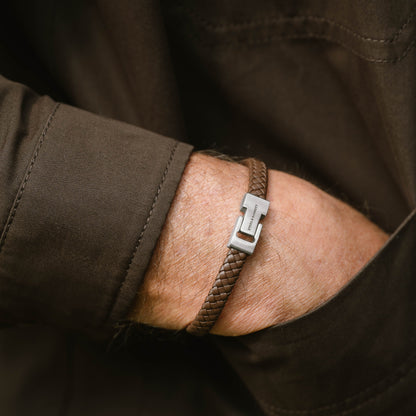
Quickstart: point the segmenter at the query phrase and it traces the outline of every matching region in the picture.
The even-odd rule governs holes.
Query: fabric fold
[[[393,404],[401,405],[411,398],[407,394],[403,384],[414,383],[416,363],[416,333],[411,316],[416,316],[416,303],[414,297],[416,286],[414,275],[416,260],[414,254],[416,247],[416,211],[413,211],[390,238],[386,244],[368,264],[335,296],[315,310],[290,322],[237,338],[215,337],[216,343],[239,374],[268,415],[309,414],[323,416],[343,414],[368,415],[377,410],[373,402],[376,398],[381,410]]]
[[[0,283],[1,287],[0,308],[2,320],[15,323],[34,322],[87,331],[110,329],[116,321],[124,318],[135,297],[163,224],[192,147],[174,140],[125,123],[109,119],[63,104],[58,106],[49,99],[34,100],[31,112],[47,113],[38,106],[48,106],[49,116],[26,120],[26,124],[5,125],[6,137],[2,156],[7,162],[1,166],[14,166],[11,160],[20,148],[25,147],[25,158],[19,157],[20,166],[13,168],[20,178],[18,187],[7,179],[12,175],[6,168],[0,177],[2,188],[10,199],[3,206],[2,218],[5,218],[0,256]],[[22,96],[35,94],[18,84],[3,81],[3,90],[8,89],[8,95]],[[20,117],[21,106],[16,105],[16,118]]]

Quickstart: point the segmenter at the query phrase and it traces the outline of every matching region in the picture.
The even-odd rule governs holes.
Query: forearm
[[[212,332],[224,335],[240,335],[291,319],[313,309],[332,296],[353,277],[378,250],[387,238],[385,234],[358,212],[299,178],[272,170],[269,173],[269,190],[270,210],[264,221],[263,232],[255,253],[248,259],[234,290]],[[194,318],[210,288],[227,250],[226,245],[237,215],[242,195],[246,192],[248,173],[244,166],[195,153],[188,164],[147,272],[145,280],[130,316],[134,320],[156,326],[173,329],[182,329]]]
[[[137,321],[171,329],[181,329],[193,320],[210,288],[221,261],[227,251],[226,244],[238,210],[239,200],[245,191],[247,179],[247,167],[196,153],[191,156],[173,202],[147,272],[131,317]],[[234,197],[224,197],[231,194]]]

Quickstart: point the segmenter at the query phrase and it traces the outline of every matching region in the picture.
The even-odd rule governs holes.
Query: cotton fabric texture
[[[261,0],[161,1],[3,1],[0,17],[0,239],[0,415],[28,415],[269,415],[274,416],[411,415],[416,413],[416,325],[416,248],[415,191],[416,25],[414,1]],[[360,273],[332,299],[314,311],[291,322],[237,338],[213,337],[198,339],[183,334],[169,335],[127,327],[123,323],[136,295],[192,149],[212,148],[227,154],[263,159],[268,167],[299,175],[355,207],[392,234],[388,242]]]

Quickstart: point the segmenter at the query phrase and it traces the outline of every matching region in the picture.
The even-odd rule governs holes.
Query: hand
[[[381,247],[389,236],[354,209],[300,178],[270,169],[267,198],[270,202],[270,209],[263,223],[263,231],[254,254],[249,257],[221,315],[211,332],[220,335],[242,335],[298,317],[317,307],[338,292],[368,261]],[[169,329],[182,329],[193,320],[209,291],[228,250],[226,246],[248,183],[248,169],[242,165],[195,153],[191,156],[178,189],[136,302],[129,316],[135,321]]]

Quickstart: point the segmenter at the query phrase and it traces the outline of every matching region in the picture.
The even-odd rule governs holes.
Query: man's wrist
[[[147,324],[176,330],[184,328],[194,318],[211,286],[227,250],[226,246],[238,211],[241,198],[247,186],[248,176],[248,169],[242,165],[195,153],[190,157],[147,271],[144,281],[130,315],[130,319]]]
[[[269,170],[268,198],[271,207],[264,221],[264,228],[255,255],[248,258],[234,289],[211,333],[226,335],[241,335],[298,317],[319,306],[338,292],[383,245],[388,236],[357,211],[300,178],[277,171]],[[194,153],[187,165],[147,272],[136,303],[130,314],[130,318],[141,323],[177,330],[182,329],[192,321],[204,301],[227,252],[227,244],[248,180],[248,172],[245,166]]]

